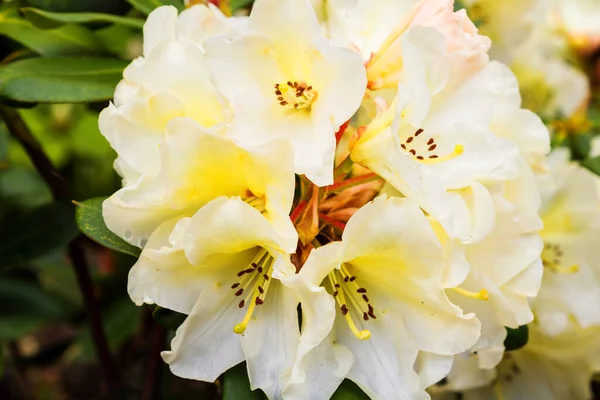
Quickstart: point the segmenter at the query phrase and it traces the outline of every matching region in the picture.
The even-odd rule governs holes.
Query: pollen
[[[289,81],[287,83],[277,84],[274,85],[275,93],[278,104],[285,108],[297,110],[306,109],[310,109],[312,105],[317,99],[317,93],[312,86],[306,84],[306,83],[294,81],[295,82]]]
[[[433,137],[426,139],[426,135],[422,137],[418,137],[425,132],[423,129],[418,129],[414,134],[406,138],[401,145],[402,149],[406,151],[414,157],[419,163],[430,165],[442,163],[453,159],[459,156],[464,152],[464,147],[458,143],[450,153],[441,155],[436,152],[438,145]]]

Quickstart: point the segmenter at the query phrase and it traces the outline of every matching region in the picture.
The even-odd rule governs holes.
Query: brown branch
[[[69,255],[79,286],[88,318],[94,343],[100,365],[114,399],[120,397],[121,386],[119,373],[110,352],[102,324],[100,304],[94,295],[94,288],[81,244],[81,238],[76,238],[69,245]],[[49,187],[55,199],[70,201],[70,193],[66,181],[54,167],[39,143],[32,134],[17,111],[0,104],[0,117],[6,125],[9,132],[23,147],[37,170]]]

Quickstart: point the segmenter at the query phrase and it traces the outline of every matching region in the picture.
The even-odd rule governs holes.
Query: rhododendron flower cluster
[[[259,388],[271,399],[329,399],[344,379],[352,380],[372,399],[429,399],[426,389],[450,374],[455,357],[476,353],[475,366],[491,370],[503,360],[506,330],[530,323],[534,317],[530,300],[538,294],[544,269],[561,271],[574,262],[560,257],[562,242],[549,231],[545,247],[535,173],[548,169],[545,157],[550,148],[547,128],[535,114],[522,108],[517,79],[505,65],[489,59],[490,39],[480,34],[463,9],[455,13],[452,0],[256,0],[249,17],[226,17],[216,6],[194,5],[179,13],[174,7],[160,7],[150,14],[144,28],[144,54],[127,67],[112,104],[100,115],[100,129],[118,154],[114,166],[123,179],[123,187],[103,203],[103,216],[110,230],[143,251],[129,274],[128,292],[135,304],[153,304],[188,315],[162,357],[176,376],[213,382],[225,371],[245,360],[252,389]]]

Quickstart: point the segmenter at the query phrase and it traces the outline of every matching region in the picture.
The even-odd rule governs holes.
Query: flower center
[[[356,276],[350,274],[346,266],[342,265],[340,269],[336,269],[328,274],[328,279],[331,286],[332,295],[336,300],[341,312],[345,319],[351,332],[360,340],[366,340],[370,338],[371,334],[369,330],[359,330],[356,325],[352,317],[353,312],[365,321],[376,318],[373,307],[370,304],[366,289],[358,285]]]
[[[541,256],[544,267],[549,269],[553,273],[565,274],[569,274],[577,272],[579,270],[579,266],[575,264],[571,266],[566,267],[561,264],[562,257],[564,254],[563,250],[561,249],[559,245],[550,243],[545,243],[543,251]]]
[[[279,84],[275,84],[275,94],[280,105],[286,108],[295,109],[309,109],[316,100],[317,96],[317,92],[310,86],[302,82],[301,83],[288,81],[287,83]]]
[[[413,156],[418,161],[424,164],[432,165],[433,164],[438,164],[455,158],[462,154],[464,150],[463,146],[459,144],[456,145],[453,151],[448,154],[440,156],[436,151],[438,146],[434,138],[430,137],[425,143],[425,136],[420,135],[425,131],[422,129],[418,129],[414,134],[406,138],[401,145],[402,148]]]
[[[270,274],[272,269],[273,259],[266,250],[261,249],[256,255],[251,263],[244,269],[240,270],[237,274],[238,281],[231,286],[235,296],[241,298],[238,307],[243,308],[247,305],[248,308],[243,321],[235,325],[233,330],[237,334],[243,334],[246,329],[256,307],[263,304],[271,281]]]

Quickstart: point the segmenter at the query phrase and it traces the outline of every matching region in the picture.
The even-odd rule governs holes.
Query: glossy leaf
[[[105,54],[106,50],[99,39],[95,36],[93,32],[83,26],[75,25],[65,25],[55,29],[45,30],[39,28],[35,26],[30,22],[15,15],[10,11],[5,11],[0,13],[0,35],[6,36],[39,54],[45,56],[70,55],[94,55]]]
[[[244,362],[226,371],[224,375],[223,390],[223,400],[265,400],[266,396],[259,390],[251,391],[245,362]]]
[[[180,10],[180,11],[184,9],[184,4],[182,0],[127,0],[127,2],[133,6],[133,7],[147,15],[151,12],[156,8],[165,5],[170,5],[174,6]]]
[[[111,14],[95,13],[61,13],[46,11],[34,8],[26,7],[21,9],[27,19],[33,23],[37,27],[43,29],[49,29],[58,27],[70,23],[82,23],[105,22],[119,24],[142,29],[144,21],[140,19],[127,17],[117,16]]]
[[[25,263],[47,254],[57,248],[66,246],[78,233],[75,223],[73,206],[68,203],[57,201],[34,209],[3,223],[0,229],[0,269]]]
[[[102,203],[105,199],[104,197],[91,199],[81,202],[74,202],[77,207],[76,212],[76,222],[81,232],[94,241],[110,249],[137,257],[142,253],[140,249],[126,242],[112,232],[107,228],[102,215]]]
[[[523,347],[527,344],[529,337],[528,325],[524,325],[514,329],[506,328],[507,332],[507,336],[504,342],[504,344],[506,351],[510,351],[517,350]]]
[[[74,103],[107,100],[112,98],[116,84],[120,81],[126,61],[116,59],[104,58],[56,57],[52,58],[33,58],[16,61],[0,68],[0,96],[17,101],[26,102],[53,103]]]
[[[584,167],[595,174],[600,176],[600,156],[592,158],[587,158],[582,161],[581,164]]]

